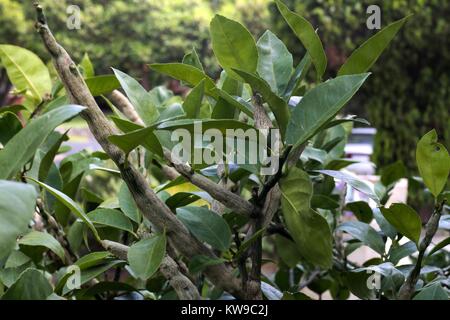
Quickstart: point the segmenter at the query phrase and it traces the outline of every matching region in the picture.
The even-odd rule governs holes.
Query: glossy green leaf
[[[421,138],[417,145],[416,154],[416,159],[419,171],[425,184],[434,196],[437,197],[441,192],[443,190],[448,178],[450,171],[450,156],[444,145],[438,143],[438,137],[436,131],[433,129]]]
[[[119,190],[118,197],[120,208],[125,215],[133,221],[137,223],[140,223],[141,219],[141,215],[127,186],[124,182]]]
[[[49,112],[33,120],[9,141],[0,153],[0,175],[0,179],[10,179],[20,171],[25,164],[33,158],[34,154],[40,145],[44,142],[46,138],[56,127],[80,113],[84,108],[84,107],[73,105],[68,105]]]
[[[242,98],[235,96],[230,95],[230,94],[223,90],[216,88],[214,91],[219,97],[226,101],[230,105],[244,113],[251,118],[253,118],[253,107],[250,103],[246,103]],[[234,114],[233,115],[232,117],[223,116],[223,112],[219,112],[215,111],[217,109],[214,109],[213,113],[212,118],[215,119],[234,118]],[[219,102],[216,104],[215,108],[217,108],[219,104],[220,100],[219,98]],[[234,113],[234,109],[233,112]]]
[[[126,93],[132,104],[135,108],[137,112],[146,125],[152,125],[159,117],[159,113],[157,109],[156,105],[154,105],[150,94],[133,78],[125,73],[115,69],[113,70],[123,89]]]
[[[217,98],[217,95],[213,91],[215,84],[213,80],[200,70],[193,66],[181,63],[168,63],[166,64],[151,64],[150,68],[157,71],[189,84],[191,86],[196,86],[203,80],[205,80],[205,92],[213,97]]]
[[[0,180],[0,261],[8,256],[13,247],[15,246],[17,237],[27,232],[28,225],[32,218],[35,211],[35,207],[37,198],[37,194],[33,186],[22,183]]]
[[[36,269],[31,269],[31,268],[24,271],[19,278],[5,293],[1,298],[3,300],[44,300],[51,295],[53,291],[52,287],[47,279],[44,275],[43,272]]]
[[[378,204],[380,203],[380,199],[376,194],[372,186],[368,183],[358,178],[357,176],[339,171],[327,170],[317,170],[317,172],[330,176],[334,178],[342,181],[348,184],[357,190],[365,194],[374,201]]]
[[[202,133],[209,129],[215,129],[219,130],[225,134],[227,129],[240,129],[247,130],[253,128],[253,127],[245,123],[236,120],[220,119],[194,120],[196,119],[184,119],[182,120],[178,120],[170,121],[160,124],[158,127],[159,130],[174,130],[183,128],[190,132],[194,132],[196,124],[200,128],[201,124]]]
[[[131,222],[121,211],[110,209],[99,208],[95,210],[88,213],[87,215],[92,222],[97,225],[107,226],[118,229],[126,231],[133,233],[133,226]]]
[[[115,90],[120,88],[120,83],[117,78],[113,75],[102,75],[86,78],[85,81],[90,91],[93,96],[99,96],[107,94]]]
[[[311,58],[309,54],[307,53],[302,59],[293,72],[289,80],[285,90],[283,94],[284,99],[287,100],[294,94],[299,87],[302,81],[306,75],[310,67],[311,63]]]
[[[183,108],[186,114],[186,118],[191,119],[195,119],[199,117],[200,109],[202,102],[204,94],[205,84],[205,80],[202,80],[197,86],[193,88],[186,98],[183,104]]]
[[[255,41],[249,31],[240,23],[229,19],[220,15],[215,15],[210,24],[210,30],[212,42],[212,47],[215,55],[220,64],[231,76],[234,74],[231,70],[232,68],[243,70],[251,73],[256,71],[258,59],[258,52]]]
[[[357,201],[355,202],[351,202],[346,204],[346,209],[352,211],[359,221],[366,223],[370,223],[372,221],[373,217],[373,212],[368,203],[364,201]]]
[[[290,117],[290,112],[287,103],[282,99],[273,93],[268,83],[257,75],[246,72],[241,70],[233,69],[237,74],[241,77],[251,86],[254,91],[260,93],[265,102],[267,103],[274,114],[281,132],[281,135],[284,136]]]
[[[332,236],[327,221],[310,207],[310,203],[313,191],[311,182],[308,174],[299,168],[294,167],[289,171],[288,175],[281,180],[280,185],[282,196],[281,201],[283,213],[287,227],[296,244],[301,255],[310,262],[325,269],[331,268],[332,262]]]
[[[231,232],[229,227],[225,220],[214,212],[202,207],[184,207],[176,209],[177,216],[195,237],[200,241],[208,243],[214,248],[218,250],[224,251],[228,249],[231,243]]]
[[[384,167],[380,170],[381,179],[380,179],[384,186],[388,186],[395,182],[396,182],[402,178],[406,177],[407,173],[407,170],[402,161],[398,161],[394,163]]]
[[[424,288],[415,296],[414,296],[413,300],[449,300],[449,296],[439,283],[435,283],[433,284],[428,286]]]
[[[36,183],[54,196],[66,207],[74,214],[86,224],[93,233],[97,240],[100,241],[99,235],[92,222],[81,207],[74,201],[66,195],[60,191],[52,187],[41,182],[31,178],[26,178]]]
[[[405,204],[399,203],[395,203],[388,208],[382,207],[380,209],[382,213],[388,222],[397,229],[397,231],[408,238],[413,241],[418,245],[422,227],[421,219],[417,212],[412,208]]]
[[[166,253],[166,238],[165,233],[161,235],[157,235],[140,241],[131,246],[128,252],[128,259],[131,269],[137,277],[146,280],[150,278],[158,269]]]
[[[48,69],[38,56],[29,50],[19,47],[11,45],[0,45],[0,56],[2,64],[6,70],[10,81],[15,87],[17,91],[29,91],[34,100],[40,102],[46,94],[51,94],[52,85],[50,75]]]
[[[210,257],[202,255],[197,255],[199,256],[195,256],[190,260],[189,265],[189,271],[193,274],[195,274],[201,272],[208,267],[220,264],[225,262],[225,260],[223,259],[216,258],[214,259]]]
[[[162,147],[157,137],[153,132],[156,129],[153,127],[149,127],[133,131],[132,131],[122,135],[113,135],[108,137],[109,141],[117,146],[121,149],[126,153],[129,153],[140,145],[144,146],[148,150],[162,157],[163,153]]]
[[[279,95],[282,95],[288,84],[290,77],[294,70],[293,67],[293,59],[292,55],[281,40],[276,37],[271,31],[267,30],[257,42],[258,55],[259,55],[257,70],[258,74],[269,84],[273,92]]]
[[[357,221],[349,221],[351,222],[346,222],[340,225],[336,230],[341,231],[348,233],[368,246],[381,255],[383,255],[385,251],[385,245],[383,240],[381,236],[369,225],[365,223]]]
[[[333,119],[336,115],[355,94],[369,76],[369,74],[359,74],[361,75],[345,76],[339,77],[320,84],[306,94],[293,111],[287,128],[286,137],[287,143],[297,146],[304,143],[313,136],[329,121]]]
[[[313,27],[306,19],[299,15],[293,12],[284,4],[280,0],[276,0],[276,2],[278,9],[292,30],[302,43],[311,57],[316,69],[318,78],[322,77],[326,69],[327,63],[327,58],[320,39]]]
[[[95,76],[95,73],[93,65],[87,53],[85,53],[81,62],[80,63],[80,67],[81,67],[83,72],[83,76],[86,78],[93,77]]]
[[[341,68],[338,73],[339,76],[344,75],[357,74],[367,72],[377,60],[410,16],[408,16],[385,27],[365,42],[357,49],[352,54]]]
[[[183,58],[182,62],[183,64],[187,64],[195,67],[203,72],[204,72],[204,70],[201,62],[195,47],[193,47],[191,51],[186,54]]]
[[[93,252],[86,255],[76,261],[75,265],[77,265],[80,269],[81,270],[85,270],[105,263],[109,261],[113,258],[113,256],[110,252],[104,251],[100,251],[98,252]]]
[[[65,261],[65,253],[64,249],[58,241],[51,235],[47,233],[35,231],[31,231],[19,240],[19,245],[44,247],[50,250],[54,253],[63,261]]]
[[[411,255],[416,252],[418,251],[417,247],[415,243],[411,241],[408,241],[408,242],[400,246],[391,249],[389,253],[389,261],[391,261],[395,266],[402,259]]]

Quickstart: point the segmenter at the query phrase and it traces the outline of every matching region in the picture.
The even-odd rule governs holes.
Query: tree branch
[[[113,90],[108,96],[109,100],[130,120],[142,126],[146,126],[142,120],[136,111],[134,107],[125,95],[124,95],[118,90]]]
[[[166,205],[159,199],[151,188],[143,175],[131,165],[126,163],[126,155],[117,147],[109,142],[108,137],[117,133],[99,108],[79,72],[76,65],[64,48],[59,45],[47,25],[42,7],[36,1],[37,19],[36,28],[53,60],[56,69],[71,102],[86,107],[81,115],[86,121],[92,133],[109,157],[114,161],[121,172],[122,177],[131,192],[138,207],[146,218],[159,230],[165,230],[169,239],[176,249],[189,259],[197,255],[205,255],[216,259],[215,253],[194,238]],[[205,273],[213,283],[239,298],[246,298],[246,294],[243,290],[237,278],[233,276],[230,270],[224,263],[206,268]]]
[[[200,300],[200,295],[195,285],[181,272],[177,263],[167,254],[163,259],[159,268],[164,277],[167,279],[172,287],[176,292],[178,296],[181,300]],[[102,240],[102,244],[105,249],[120,259],[127,260],[127,256],[129,248],[128,246],[115,242],[106,240]]]
[[[425,235],[420,243],[419,248],[419,254],[414,268],[409,275],[406,281],[400,289],[398,298],[401,300],[410,300],[415,292],[415,287],[419,279],[420,274],[422,266],[422,262],[426,251],[438,229],[440,219],[445,202],[444,200],[442,203],[436,205],[435,209],[427,224],[425,228]]]

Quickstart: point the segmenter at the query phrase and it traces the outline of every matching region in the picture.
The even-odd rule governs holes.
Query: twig
[[[109,100],[129,119],[134,122],[142,126],[146,126],[142,120],[131,103],[127,98],[127,97],[117,90],[113,90],[108,96]]]
[[[422,262],[426,251],[438,229],[440,217],[445,204],[445,200],[441,203],[436,205],[435,209],[427,224],[425,228],[425,235],[420,243],[419,248],[419,254],[414,268],[409,275],[405,282],[400,289],[398,297],[399,300],[410,300],[415,292],[415,287],[419,279],[420,273],[422,266]]]

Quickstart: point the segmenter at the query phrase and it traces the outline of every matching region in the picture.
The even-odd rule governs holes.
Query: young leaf
[[[293,72],[293,59],[292,55],[281,40],[276,37],[271,31],[267,30],[257,42],[257,47],[259,56],[257,69],[258,73],[270,86],[273,92],[282,95],[289,81],[290,76]]]
[[[183,64],[187,64],[195,67],[203,72],[204,72],[204,70],[195,47],[193,47],[191,51],[186,54],[183,58],[182,62]]]
[[[283,213],[287,227],[296,244],[301,255],[310,262],[325,269],[329,269],[332,264],[332,235],[326,219],[310,208],[310,203],[313,191],[311,182],[308,174],[299,168],[293,167],[287,176],[281,180],[280,185],[282,196],[281,201]]]
[[[38,102],[42,101],[45,94],[51,94],[52,85],[50,75],[48,69],[38,56],[26,49],[11,45],[0,45],[0,59],[7,72],[9,79],[18,91],[22,91],[29,90],[33,98]]]
[[[140,241],[131,246],[128,252],[128,259],[130,266],[131,270],[135,273],[136,276],[143,280],[149,279],[158,269],[166,253],[166,238],[165,233],[161,235],[157,235]]]
[[[380,203],[380,199],[376,194],[372,186],[357,177],[356,176],[339,171],[325,170],[317,170],[317,172],[330,176],[334,178],[342,181],[348,184],[357,190],[365,194],[373,200],[378,204]]]
[[[95,73],[93,65],[87,53],[85,53],[81,62],[80,63],[80,67],[82,68],[83,72],[83,76],[86,78],[94,77],[95,75]]]
[[[271,89],[267,82],[258,76],[254,74],[248,73],[242,70],[233,69],[239,76],[243,78],[245,82],[249,83],[253,90],[261,94],[265,102],[267,103],[274,114],[281,132],[281,135],[284,136],[286,129],[288,123],[290,118],[290,112],[286,102],[275,94]]]
[[[12,248],[15,246],[17,237],[27,232],[28,223],[29,223],[33,216],[35,209],[37,194],[33,186],[22,183],[0,180],[0,261],[8,256]]]
[[[295,108],[293,112],[287,127],[286,138],[287,143],[297,146],[304,143],[313,136],[329,121],[333,119],[336,115],[353,96],[367,79],[370,74],[359,74],[361,75],[343,76],[330,80],[319,85],[307,93]]]
[[[106,226],[122,230],[133,233],[133,226],[130,220],[121,212],[117,210],[111,209],[104,209],[100,208],[90,212],[87,215],[91,221],[95,224]]]
[[[0,155],[0,179],[9,179],[19,172],[27,162],[31,160],[38,147],[44,142],[46,138],[56,127],[80,113],[85,108],[77,105],[69,105],[67,106],[61,107],[47,113],[33,120],[9,141],[1,152]]]
[[[408,238],[413,241],[418,245],[422,227],[422,225],[420,217],[414,209],[405,204],[396,203],[387,208],[383,207],[380,209],[382,213],[388,222],[397,229],[397,231]]]
[[[408,16],[391,24],[384,28],[365,42],[359,48],[355,50],[338,72],[338,76],[363,73],[366,72],[370,69],[398,32],[410,16]]]
[[[41,182],[31,178],[26,178],[36,183],[57,198],[63,205],[69,209],[80,219],[86,224],[93,233],[96,239],[100,242],[100,238],[92,222],[81,207],[74,201],[66,195],[60,191],[52,187]]]
[[[183,108],[186,114],[186,118],[191,119],[195,119],[199,117],[200,108],[201,106],[204,94],[205,84],[205,80],[203,80],[195,87],[194,87],[186,98],[183,104]]]
[[[425,184],[429,189],[432,194],[436,197],[441,193],[447,181],[450,170],[450,156],[445,146],[439,143],[436,131],[433,128],[433,130],[424,135],[417,144],[416,155],[416,159],[419,171]]]
[[[118,194],[118,197],[120,208],[125,215],[132,220],[137,223],[140,223],[141,219],[141,215],[128,188],[126,184],[124,183],[123,183]]]
[[[336,230],[341,231],[348,233],[368,246],[374,250],[381,255],[383,255],[385,250],[385,245],[383,240],[381,236],[369,225],[365,223],[357,221],[349,221],[351,222],[346,222],[340,225]]]
[[[166,64],[151,64],[150,68],[179,80],[187,83],[191,86],[196,86],[203,80],[205,80],[205,92],[211,96],[217,99],[217,95],[212,91],[216,88],[213,80],[200,70],[193,66],[181,63],[168,63]]]
[[[316,69],[318,78],[322,78],[327,66],[327,58],[320,39],[312,26],[306,19],[299,15],[291,11],[284,3],[279,0],[276,0],[277,7],[281,14],[297,37],[298,37],[304,46],[311,57]]]
[[[47,233],[35,231],[32,231],[19,240],[19,245],[44,247],[50,250],[54,253],[63,261],[65,261],[65,252],[63,248],[59,242],[51,235]]]
[[[158,119],[159,115],[157,108],[153,103],[150,95],[136,80],[125,73],[115,69],[113,70],[122,87],[126,93],[132,104],[135,108],[137,112],[146,125],[151,125]]]
[[[101,76],[96,76],[84,79],[90,91],[93,96],[99,96],[110,93],[114,90],[118,89],[121,85],[116,76],[112,75],[99,75]]]
[[[255,41],[249,31],[244,26],[237,22],[229,19],[220,15],[215,15],[210,24],[210,29],[213,51],[220,64],[230,75],[235,74],[230,70],[234,68],[246,71],[252,73],[256,71],[258,59],[258,53]]]
[[[309,69],[311,64],[311,58],[310,56],[307,52],[306,54],[302,59],[293,72],[289,80],[285,90],[283,94],[284,99],[287,100],[296,92]]]
[[[221,251],[224,251],[228,249],[231,243],[231,232],[228,225],[224,219],[215,213],[203,207],[185,207],[176,209],[177,216],[186,226],[193,235],[198,239],[209,244],[214,248]]]

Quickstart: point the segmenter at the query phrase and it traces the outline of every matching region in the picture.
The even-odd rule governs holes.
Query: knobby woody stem
[[[98,106],[80,74],[76,65],[63,47],[58,44],[47,24],[43,10],[39,3],[35,2],[37,17],[36,28],[40,35],[45,46],[52,57],[55,67],[71,102],[86,107],[81,114],[88,124],[91,132],[107,154],[115,163],[119,169],[122,177],[131,192],[138,207],[146,218],[159,230],[165,230],[170,243],[182,254],[189,259],[198,255],[204,255],[213,258],[217,258],[215,254],[207,247],[194,238],[183,224],[176,217],[163,201],[159,199],[151,188],[143,175],[133,166],[127,163],[125,153],[108,141],[108,137],[116,133],[115,129],[107,119]],[[212,283],[239,298],[252,298],[243,290],[239,281],[224,263],[206,268],[205,273]]]
[[[416,285],[419,279],[423,261],[426,251],[438,229],[439,223],[440,218],[444,207],[445,201],[441,203],[436,205],[435,209],[427,224],[425,228],[425,236],[421,241],[419,247],[419,254],[414,268],[409,275],[405,282],[400,289],[398,297],[399,300],[410,300],[414,294]]]
[[[176,262],[167,254],[163,259],[159,268],[164,277],[167,279],[172,287],[176,292],[178,296],[181,300],[200,300],[200,295],[196,286],[192,283],[190,279],[183,274],[180,270],[180,268]],[[129,247],[120,243],[115,242],[106,240],[103,240],[102,243],[103,247],[114,255],[118,258],[126,261],[127,259]]]

